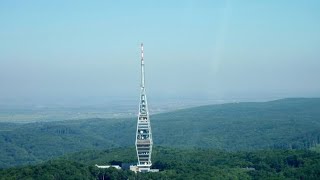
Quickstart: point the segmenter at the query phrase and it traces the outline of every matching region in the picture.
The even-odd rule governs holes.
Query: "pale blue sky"
[[[199,95],[203,98],[249,97],[263,98],[267,96],[287,97],[292,96],[320,96],[320,1],[283,0],[257,1],[248,0],[238,1],[172,1],[168,0],[156,1],[84,1],[75,0],[33,1],[0,1],[0,98],[31,99],[41,99],[48,102],[54,99],[105,99],[110,97],[133,98],[138,97],[140,68],[139,60],[140,52],[139,46],[142,41],[145,45],[146,73],[147,88],[149,99],[175,97],[183,99]]]

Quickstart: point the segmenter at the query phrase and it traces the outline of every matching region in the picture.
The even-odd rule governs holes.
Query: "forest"
[[[137,161],[134,146],[136,123],[136,118],[67,120],[56,122],[18,123],[0,123],[0,179],[63,179],[184,179],[243,179],[319,179],[320,126],[320,98],[292,98],[267,102],[235,103],[204,106],[180,110],[151,116],[154,143],[155,147],[152,158],[153,166],[160,169],[160,173],[135,174],[126,170],[109,169],[105,170],[97,169],[94,165],[132,163]]]
[[[117,164],[122,165],[126,163],[135,162],[135,149],[133,148],[120,148],[101,151],[88,151],[70,154],[60,158],[36,165],[31,165],[0,170],[0,175],[1,179],[319,179],[320,175],[320,153],[308,150],[261,150],[250,152],[231,152],[208,149],[188,149],[159,147],[155,147],[153,162],[153,168],[161,169],[159,173],[134,173],[128,170],[118,170],[113,168],[107,169],[98,169],[93,165],[97,163],[112,164]]]
[[[266,102],[242,103],[235,103],[204,106],[180,110],[151,116],[151,122],[153,134],[154,144],[160,146],[183,148],[192,148],[196,147],[232,151],[247,151],[269,149],[308,149],[314,147],[320,143],[320,98],[292,98]],[[65,154],[87,150],[101,150],[120,147],[126,147],[134,145],[136,124],[136,117],[124,119],[94,119],[74,120],[55,122],[45,122],[21,124],[13,123],[0,123],[0,168],[5,168],[19,165],[34,164],[46,161],[60,156]]]

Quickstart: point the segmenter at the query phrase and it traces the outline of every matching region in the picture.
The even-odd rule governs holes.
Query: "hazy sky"
[[[150,99],[174,97],[180,99],[198,96],[204,98],[248,97],[252,96],[260,98],[267,96],[320,96],[320,0],[281,0],[255,1],[251,0],[217,1],[178,1],[172,0],[150,1],[83,1],[77,0],[33,1],[9,0],[0,2],[0,99],[40,99],[48,102],[57,99],[81,99],[138,98],[140,78],[140,41],[145,44],[146,76],[147,93]]]

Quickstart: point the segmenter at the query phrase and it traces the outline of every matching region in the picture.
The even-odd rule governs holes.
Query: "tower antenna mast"
[[[143,43],[141,43],[141,86],[140,95],[139,110],[137,126],[136,137],[136,142],[135,142],[138,161],[137,168],[138,166],[138,171],[143,172],[149,172],[152,164],[151,161],[152,148],[153,144],[152,137],[151,126],[149,116],[147,100],[146,92],[145,87],[145,71],[144,52]]]
[[[141,88],[144,88],[145,86],[145,77],[144,62],[144,54],[143,43],[141,43]]]

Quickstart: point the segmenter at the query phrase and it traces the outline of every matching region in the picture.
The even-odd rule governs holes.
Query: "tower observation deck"
[[[149,172],[152,164],[151,162],[152,146],[153,145],[151,128],[148,109],[147,99],[145,87],[145,83],[144,54],[143,45],[141,42],[141,85],[140,94],[139,111],[137,124],[136,139],[135,143],[138,161],[137,167],[139,172]]]

